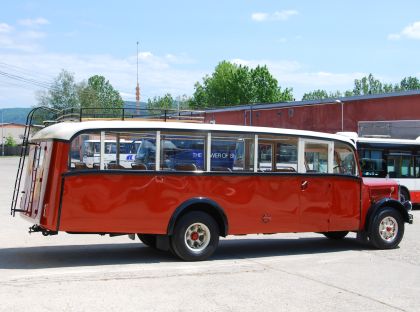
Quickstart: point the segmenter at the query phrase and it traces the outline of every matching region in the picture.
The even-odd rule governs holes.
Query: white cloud
[[[39,18],[31,19],[23,19],[18,21],[19,24],[23,26],[32,27],[33,27],[50,24],[50,23],[47,19],[40,17]]]
[[[262,13],[256,12],[258,13],[254,13],[251,15],[251,19],[258,22],[266,21],[268,18],[268,14],[266,13]]]
[[[415,22],[411,25],[408,26],[403,29],[402,34],[404,36],[411,39],[420,39],[420,21],[416,21],[418,22]]]
[[[389,34],[387,38],[389,39],[387,40],[398,40],[402,37],[401,36],[400,34]]]
[[[397,40],[403,38],[409,39],[420,40],[420,21],[417,21],[407,26],[399,33],[388,34],[388,39],[390,40]]]
[[[292,16],[299,14],[298,13],[298,11],[294,10],[285,10],[278,12],[277,10],[273,15],[274,20],[283,20],[281,21],[287,20]]]
[[[289,19],[291,17],[299,14],[299,12],[295,10],[284,10],[280,11],[275,11],[274,13],[270,13],[260,12],[252,13],[251,18],[253,20],[257,22],[272,21],[285,21]]]
[[[17,52],[36,52],[41,50],[40,39],[46,38],[46,33],[39,31],[38,27],[33,27],[21,29],[18,27],[14,27],[8,24],[4,23],[0,23],[0,52],[3,50],[13,50]],[[24,20],[25,22],[20,21],[19,23],[23,23],[26,25],[39,25],[47,23],[48,21],[41,18],[33,20]]]
[[[37,31],[24,31],[26,32],[22,32],[21,35],[23,37],[25,37],[29,39],[40,39],[46,37],[46,33]]]
[[[96,74],[105,76],[120,93],[125,100],[135,100],[136,74],[136,55],[120,58],[109,55],[88,55],[41,53],[0,53],[0,58],[3,63],[15,65],[34,73],[41,73],[44,77],[41,81],[50,82],[52,80],[46,81],[45,76],[54,77],[63,69],[75,73],[76,81],[86,80],[91,76]],[[190,70],[182,69],[178,64],[186,63],[192,61],[188,57],[181,55],[162,56],[156,55],[151,52],[140,52],[139,57],[139,80],[141,91],[141,100],[145,102],[149,98],[170,92],[174,96],[185,94],[192,95],[195,82],[200,80],[206,73],[198,70]],[[16,104],[28,106],[36,104],[35,91],[40,88],[20,84],[20,88],[7,85],[14,81],[7,81],[0,77],[0,106],[9,107]]]
[[[0,33],[10,33],[13,29],[13,27],[5,23],[0,23]]]

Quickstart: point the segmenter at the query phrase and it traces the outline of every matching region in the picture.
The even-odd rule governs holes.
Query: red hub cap
[[[191,239],[194,241],[198,240],[199,236],[197,232],[193,232],[192,234],[191,232]]]

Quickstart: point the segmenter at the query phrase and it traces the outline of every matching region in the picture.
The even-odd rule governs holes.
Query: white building
[[[0,145],[4,143],[5,144],[7,137],[11,136],[17,144],[22,144],[23,138],[24,137],[25,125],[21,124],[13,123],[0,123]]]

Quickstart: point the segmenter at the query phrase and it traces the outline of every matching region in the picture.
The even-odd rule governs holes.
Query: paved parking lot
[[[420,311],[420,210],[414,211],[414,225],[406,226],[406,234],[398,249],[385,251],[375,250],[358,243],[352,235],[340,242],[331,241],[318,234],[284,234],[265,236],[254,235],[222,239],[218,251],[209,261],[196,263],[181,262],[170,254],[151,250],[137,241],[131,241],[126,236],[112,238],[93,235],[70,235],[62,233],[56,236],[44,237],[38,233],[29,235],[27,230],[30,224],[19,217],[10,217],[10,204],[18,158],[0,158],[0,311],[97,311],[335,311]]]

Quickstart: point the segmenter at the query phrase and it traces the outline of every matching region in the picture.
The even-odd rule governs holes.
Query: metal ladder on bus
[[[24,212],[27,210],[16,208],[19,197],[21,186],[21,181],[25,163],[26,156],[28,152],[28,148],[30,144],[29,141],[29,137],[32,125],[34,115],[37,111],[42,110],[56,114],[58,113],[58,110],[46,107],[36,107],[29,112],[26,119],[25,129],[22,144],[19,161],[18,169],[15,181],[14,189],[11,206],[11,215],[14,216],[16,212]],[[33,188],[36,183],[32,183],[31,188],[31,193],[33,192]],[[34,179],[34,177],[31,178]]]

